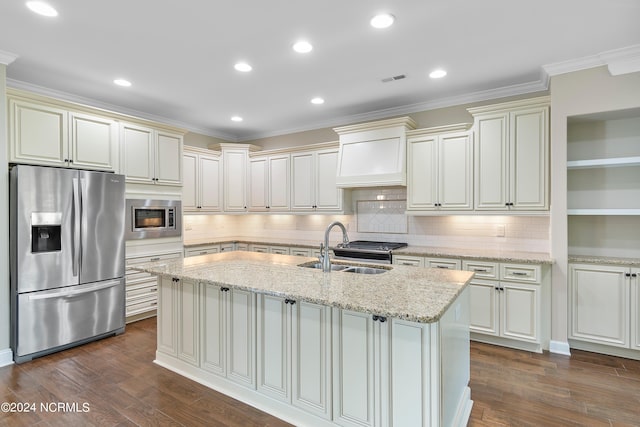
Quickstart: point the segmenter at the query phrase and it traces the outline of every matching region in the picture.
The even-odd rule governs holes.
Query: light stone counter
[[[624,265],[629,266],[640,266],[640,259],[638,258],[609,257],[603,256],[572,255],[569,255],[568,261],[571,263],[594,264]]]
[[[556,261],[547,253],[519,251],[512,250],[478,249],[455,248],[424,246],[411,246],[393,251],[394,254],[401,255],[464,258],[470,259],[503,262],[543,264],[552,264]],[[190,248],[202,245],[228,243],[265,244],[269,245],[312,248],[318,248],[321,238],[316,241],[298,240],[276,239],[257,239],[249,237],[238,237],[236,238],[204,239],[197,239],[185,240],[184,245],[185,248]],[[340,243],[340,241],[331,242],[331,246]]]
[[[272,295],[388,317],[423,323],[437,322],[450,305],[464,289],[473,276],[472,272],[393,265],[389,271],[381,274],[360,274],[335,271],[326,274],[319,270],[297,266],[302,263],[318,260],[310,258],[248,252],[230,252],[186,258],[170,262],[162,261],[135,266],[135,268],[154,274],[164,275]]]

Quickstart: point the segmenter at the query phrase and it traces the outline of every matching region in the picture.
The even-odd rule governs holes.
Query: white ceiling
[[[345,0],[241,0],[225,1],[199,0],[49,0],[59,13],[58,18],[44,18],[27,10],[24,0],[0,0],[0,51],[18,56],[7,68],[8,86],[27,88],[176,124],[199,133],[239,141],[408,113],[467,101],[546,89],[543,65],[595,56],[604,52],[640,44],[640,0]],[[369,26],[369,19],[380,10],[392,13],[397,18],[393,27],[380,31]],[[291,45],[302,37],[315,46],[306,56],[293,52]],[[232,67],[239,60],[250,62],[254,71],[242,75]],[[428,79],[428,73],[439,66],[448,70],[447,77],[437,80]],[[131,88],[115,87],[111,81],[120,76],[134,82]],[[405,79],[382,84],[381,79],[405,73]],[[309,100],[316,95],[327,99],[324,105],[312,105]],[[239,114],[245,121],[236,124],[229,118]]]

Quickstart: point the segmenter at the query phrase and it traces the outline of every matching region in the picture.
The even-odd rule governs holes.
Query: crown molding
[[[5,51],[0,50],[0,64],[7,65],[8,65],[15,61],[18,57],[18,55]]]
[[[640,45],[633,45],[628,47],[602,52],[595,55],[545,65],[541,68],[550,76],[554,76],[606,65],[611,75],[614,76],[640,71]]]
[[[195,127],[187,123],[133,109],[123,107],[89,98],[79,96],[65,92],[52,89],[14,79],[6,78],[7,87],[34,93],[39,95],[57,99],[109,111],[120,114],[178,127],[188,131],[233,142],[238,140],[235,135],[219,132],[215,132],[209,129]]]

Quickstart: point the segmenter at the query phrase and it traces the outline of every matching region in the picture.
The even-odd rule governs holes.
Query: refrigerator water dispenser
[[[37,213],[32,213],[31,224],[31,252],[34,253],[61,251],[61,234],[62,212],[39,212]]]

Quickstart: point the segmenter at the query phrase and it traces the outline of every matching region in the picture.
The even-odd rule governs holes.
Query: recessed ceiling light
[[[231,120],[235,122],[242,122],[243,120],[243,118],[239,116],[235,116],[231,117]]]
[[[323,104],[326,101],[323,98],[319,97],[313,97],[315,98],[311,99],[311,103],[317,105]]]
[[[375,28],[382,29],[390,27],[394,23],[395,17],[391,14],[384,13],[386,14],[379,14],[373,17],[370,21],[370,25]]]
[[[40,15],[48,17],[53,17],[58,16],[58,12],[49,4],[42,1],[27,1],[26,6],[32,11]]]
[[[248,63],[243,62],[239,62],[234,65],[234,67],[237,71],[244,72],[249,72],[253,69],[252,68]]]
[[[125,87],[129,87],[133,84],[131,82],[125,79],[116,79],[112,82],[115,84],[119,86]]]
[[[310,52],[313,48],[313,46],[308,42],[303,40],[295,43],[293,46],[294,51],[298,52],[299,53],[306,53]]]
[[[447,73],[445,70],[441,69],[437,69],[433,71],[429,74],[430,79],[431,78],[436,79],[444,77],[448,74]]]

